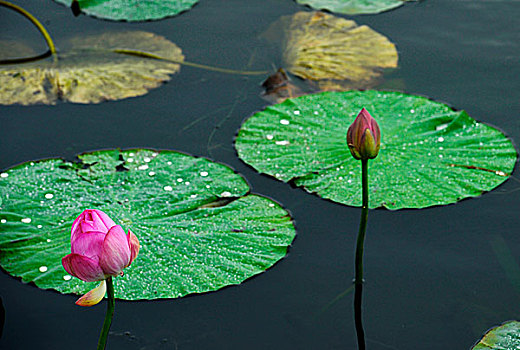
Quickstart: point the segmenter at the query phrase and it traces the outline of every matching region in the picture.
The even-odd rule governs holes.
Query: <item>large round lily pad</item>
[[[242,125],[236,140],[236,148],[240,158],[260,172],[268,174],[286,182],[291,182],[323,197],[343,204],[361,206],[361,164],[352,157],[346,144],[346,131],[360,110],[365,107],[379,123],[382,134],[381,150],[377,158],[369,162],[370,208],[383,206],[390,209],[417,208],[453,203],[464,198],[477,196],[496,187],[507,179],[513,170],[517,157],[516,151],[510,140],[499,130],[474,120],[465,111],[455,111],[448,106],[422,97],[395,92],[369,91],[326,92],[289,99],[255,114]]]
[[[40,103],[47,104],[55,104],[58,100],[79,103],[97,103],[109,100],[115,100],[144,95],[151,89],[170,79],[170,75],[179,71],[180,67],[178,63],[185,60],[180,48],[163,37],[151,33],[139,31],[109,33],[99,35],[83,36],[71,40],[70,50],[59,54],[57,59],[51,58],[34,62],[0,67],[0,104],[18,104],[27,105]]]
[[[412,1],[410,0],[295,0],[300,4],[307,5],[313,8],[327,10],[333,12],[352,15],[361,14],[376,14],[396,8],[402,5],[407,1]]]
[[[103,19],[116,20],[136,21],[155,20],[164,18],[169,16],[173,16],[188,10],[198,2],[198,0],[148,0],[144,1],[140,0],[78,0],[81,11],[89,15]],[[71,6],[72,0],[54,0],[67,6]]]
[[[324,90],[339,89],[361,89],[375,86],[379,82],[384,69],[397,68],[398,55],[394,44],[387,38],[365,25],[358,26],[354,21],[345,19],[321,12],[298,12],[293,15],[282,17],[271,25],[262,37],[282,47],[284,67],[293,74],[310,81],[316,82],[319,87]]]
[[[510,321],[500,326],[493,328],[487,332],[484,336],[471,350],[516,350],[520,349],[520,321]]]
[[[179,297],[187,294],[213,291],[228,285],[237,284],[269,268],[284,256],[295,235],[295,230],[289,215],[280,205],[262,196],[249,194],[249,187],[245,180],[226,166],[203,159],[171,151],[135,150],[120,151],[110,150],[80,155],[78,164],[56,159],[25,163],[0,173],[0,265],[13,276],[21,277],[24,282],[33,282],[40,288],[51,288],[64,293],[84,293],[94,285],[70,277],[61,265],[61,258],[70,252],[70,231],[73,220],[85,209],[92,208],[103,210],[126,230],[131,229],[140,240],[141,250],[138,257],[126,271],[123,277],[115,279],[116,297],[129,300]]]

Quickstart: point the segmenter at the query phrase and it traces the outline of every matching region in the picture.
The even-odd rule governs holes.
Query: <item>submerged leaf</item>
[[[500,326],[493,328],[487,332],[484,336],[471,350],[516,350],[520,349],[520,321],[510,321]]]
[[[283,59],[285,68],[293,74],[305,79],[317,82],[320,88],[325,89],[333,87],[333,89],[358,89],[371,87],[378,83],[384,69],[397,67],[398,55],[394,44],[385,37],[365,25],[359,26],[353,21],[320,12],[299,12],[293,15],[281,17],[277,22],[273,23],[262,36],[268,40],[279,43],[283,50]]]
[[[80,8],[81,12],[98,18],[114,20],[138,21],[153,20],[161,19],[165,17],[176,15],[191,8],[199,0],[148,0],[144,1],[140,0],[78,0],[78,4]],[[72,0],[54,0],[71,7]]]
[[[265,89],[261,96],[266,100],[272,103],[280,103],[286,99],[303,95],[303,91],[298,87],[291,82],[291,80],[283,68],[279,68],[277,72],[271,75],[262,83],[262,87]]]
[[[125,270],[125,276],[115,278],[116,297],[130,300],[180,297],[189,294],[216,290],[228,285],[237,284],[269,268],[284,256],[296,233],[289,214],[280,205],[262,196],[249,194],[250,189],[245,180],[228,167],[208,160],[170,151],[141,150],[122,151],[112,150],[89,153],[79,156],[81,163],[71,163],[58,159],[52,159],[21,164],[0,174],[0,265],[11,275],[21,277],[24,282],[33,282],[40,288],[52,288],[61,292],[83,294],[94,287],[96,283],[86,283],[68,275],[61,265],[61,258],[70,252],[70,229],[75,218],[83,209],[96,208],[105,212],[126,230],[130,229],[138,237],[141,247],[138,258]]]
[[[78,103],[97,103],[109,100],[115,100],[143,95],[150,89],[154,88],[169,80],[171,75],[179,70],[181,65],[173,62],[182,62],[184,58],[180,49],[173,43],[160,36],[148,32],[134,31],[135,32],[109,33],[76,38],[72,41],[70,51],[60,54],[57,61],[50,60],[42,60],[25,64],[9,65],[0,67],[0,104],[20,104],[27,105],[39,103],[54,104],[59,100]]]
[[[398,7],[402,5],[407,1],[412,1],[410,0],[295,0],[300,4],[307,5],[315,9],[326,10],[333,12],[352,15],[359,14],[374,14],[390,10]]]
[[[290,99],[255,114],[243,123],[236,140],[236,148],[240,158],[260,172],[265,173],[285,182],[290,182],[320,196],[343,204],[361,206],[361,169],[360,162],[351,157],[346,141],[347,129],[364,106],[377,121],[382,133],[381,148],[378,156],[369,162],[370,208],[383,206],[390,209],[417,208],[454,203],[464,198],[477,196],[496,187],[506,180],[513,170],[517,157],[515,147],[500,131],[474,120],[463,111],[455,111],[448,106],[422,97],[395,92],[368,91],[327,92]]]

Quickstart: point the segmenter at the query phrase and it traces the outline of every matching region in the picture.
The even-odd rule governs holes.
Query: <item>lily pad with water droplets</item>
[[[140,0],[78,0],[81,11],[86,14],[103,19],[116,20],[137,21],[156,20],[175,15],[188,10],[198,2],[198,0],[148,0],[144,1]],[[71,6],[72,0],[53,0],[67,6]]]
[[[57,61],[51,58],[29,63],[4,66],[0,68],[0,104],[55,104],[58,100],[77,103],[98,103],[109,100],[115,100],[144,95],[151,89],[159,86],[170,79],[170,75],[178,72],[184,59],[180,48],[163,37],[151,33],[139,31],[130,31],[78,37],[71,40],[70,49],[59,54]]]
[[[398,55],[395,45],[382,35],[365,25],[359,26],[353,21],[320,12],[299,12],[289,16],[283,16],[269,27],[262,37],[281,46],[283,53],[284,67],[293,74],[309,81],[315,82],[321,90],[365,89],[377,85],[382,77],[383,70],[397,67]]]
[[[493,328],[487,332],[484,336],[471,350],[516,350],[520,349],[520,321],[510,321],[500,326]]]
[[[422,97],[395,92],[368,91],[328,92],[288,99],[283,103],[271,106],[255,114],[244,122],[238,134],[235,145],[240,158],[258,171],[275,177],[285,182],[290,182],[322,197],[348,205],[361,206],[361,164],[351,156],[346,143],[347,129],[364,106],[378,122],[382,133],[381,149],[377,158],[369,161],[370,207],[385,207],[390,209],[417,208],[454,203],[464,198],[477,196],[496,187],[506,180],[513,170],[517,157],[516,151],[510,140],[499,130],[474,120],[465,111],[455,111],[448,106]]]
[[[270,267],[283,257],[295,236],[295,230],[289,215],[280,205],[267,198],[249,193],[250,189],[245,179],[226,166],[208,160],[170,151],[141,150],[109,150],[79,155],[80,162],[75,163],[54,159],[25,163],[0,173],[0,265],[10,274],[44,289],[52,288],[63,293],[83,293],[93,288],[96,283],[86,283],[68,275],[61,265],[61,258],[70,252],[70,233],[72,222],[84,209],[93,208],[103,210],[126,230],[131,229],[141,242],[139,257],[125,271],[125,276],[115,278],[116,297],[130,300],[180,297],[187,294],[213,291],[228,285],[238,284]]]
[[[364,14],[375,14],[390,10],[401,6],[406,2],[412,0],[295,0],[300,4],[307,5],[313,8],[325,10],[338,13],[351,15]]]

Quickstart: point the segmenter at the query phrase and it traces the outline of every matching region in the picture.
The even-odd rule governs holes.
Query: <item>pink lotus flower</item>
[[[71,235],[71,253],[62,258],[62,265],[69,274],[87,282],[102,281],[100,286],[86,294],[75,303],[79,305],[89,306],[97,303],[104,297],[106,289],[104,280],[112,276],[123,275],[123,269],[130,265],[139,253],[139,242],[137,237],[129,230],[127,235],[121,226],[115,224],[104,212],[94,209],[87,209],[77,217],[72,226]]]
[[[380,146],[381,134],[378,124],[375,120],[365,108],[363,108],[347,131],[347,143],[352,155],[356,159],[374,159],[378,154]]]

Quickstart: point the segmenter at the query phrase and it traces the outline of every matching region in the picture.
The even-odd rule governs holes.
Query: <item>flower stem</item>
[[[29,20],[36,26],[39,31],[43,36],[48,46],[49,50],[52,55],[56,55],[56,49],[54,44],[49,34],[43,25],[32,15],[24,9],[18,6],[6,1],[0,0],[0,6],[6,7],[11,9],[21,14]]]
[[[112,277],[110,277],[106,280],[107,284],[107,293],[108,299],[107,306],[107,310],[103,326],[102,331],[100,335],[98,343],[97,350],[104,350],[106,345],[107,339],[112,321],[113,316],[115,307],[114,290],[113,284]]]
[[[362,210],[358,235],[355,259],[355,286],[354,305],[355,323],[358,342],[358,350],[365,350],[365,340],[362,322],[362,298],[363,276],[363,259],[364,241],[366,233],[366,229],[368,216],[368,202],[369,198],[368,193],[368,159],[362,159]]]

